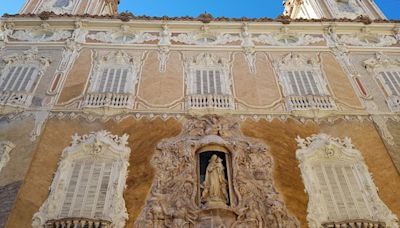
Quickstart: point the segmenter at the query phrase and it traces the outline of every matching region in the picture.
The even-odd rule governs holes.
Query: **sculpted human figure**
[[[223,166],[221,158],[214,154],[209,161],[209,163],[206,169],[205,180],[203,183],[203,187],[204,189],[202,193],[201,198],[202,202],[206,203],[206,206],[224,206],[228,203],[227,182],[225,178],[224,166]]]

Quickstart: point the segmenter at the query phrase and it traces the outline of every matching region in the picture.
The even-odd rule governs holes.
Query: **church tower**
[[[85,14],[94,15],[117,15],[117,7],[119,3],[119,0],[27,0],[20,13],[25,14],[31,13],[36,14],[46,11],[51,12],[58,14],[64,14],[81,15]]]
[[[372,19],[386,19],[386,17],[375,3],[374,0],[285,0],[284,3],[285,10],[283,14],[289,16],[292,18],[298,18],[315,19],[326,18],[330,19],[335,18],[346,18],[353,19],[361,15],[366,16]]]

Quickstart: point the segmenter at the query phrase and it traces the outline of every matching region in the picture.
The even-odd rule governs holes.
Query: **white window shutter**
[[[108,75],[108,73],[110,69],[108,68],[105,69],[104,68],[100,77],[100,81],[97,90],[96,88],[96,92],[103,92],[106,90],[104,89],[107,81]],[[96,83],[98,82],[93,82]]]
[[[13,76],[16,69],[16,68],[14,65],[13,68],[12,66],[6,75],[1,75],[1,76],[0,80],[1,79],[0,83],[1,81],[0,87],[0,91],[5,91],[6,89],[6,87],[9,81],[10,81]]]
[[[226,93],[226,92],[222,90],[222,81],[221,74],[219,70],[215,71],[215,78],[216,90],[217,94],[221,94]],[[226,84],[225,82],[224,84]]]
[[[387,91],[390,95],[397,96],[399,96],[400,94],[400,74],[399,74],[396,72],[391,72],[387,71],[385,72],[380,72],[380,74],[383,80],[386,87],[389,91]]]
[[[209,89],[207,88],[209,88],[208,77],[208,72],[207,70],[203,70],[202,73],[203,87],[202,94],[207,94],[209,93]]]
[[[119,90],[117,92],[121,93],[125,93],[129,92],[127,90],[128,86],[129,88],[128,83],[131,83],[133,82],[131,81],[128,82],[128,69],[123,69],[122,75],[121,77],[121,81],[119,86]]]
[[[209,72],[209,90],[210,88],[209,93],[211,94],[215,94],[216,90],[215,92],[215,85],[214,72],[215,71],[211,70]]]
[[[202,81],[201,72],[200,70],[196,70],[196,77],[195,82],[196,94],[202,94]]]

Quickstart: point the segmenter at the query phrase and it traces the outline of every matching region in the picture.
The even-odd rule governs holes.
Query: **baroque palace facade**
[[[118,0],[27,0],[19,14],[0,17],[0,227],[69,228],[176,228],[221,228],[352,227],[397,228],[400,209],[400,22],[386,19],[373,0],[286,0],[284,14],[275,19],[215,18],[205,13],[196,18],[140,17],[127,13],[117,14]]]

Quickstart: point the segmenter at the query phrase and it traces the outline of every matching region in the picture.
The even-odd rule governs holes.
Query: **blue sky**
[[[129,11],[137,15],[162,16],[196,16],[205,11],[209,12],[214,16],[237,17],[269,17],[273,18],[282,13],[282,0],[248,0],[244,1],[234,0],[122,0],[118,11]],[[400,0],[374,0],[382,9],[387,17],[391,19],[400,19],[400,11],[398,10],[400,6]],[[13,14],[18,12],[25,0],[0,0],[0,15],[6,13]]]

